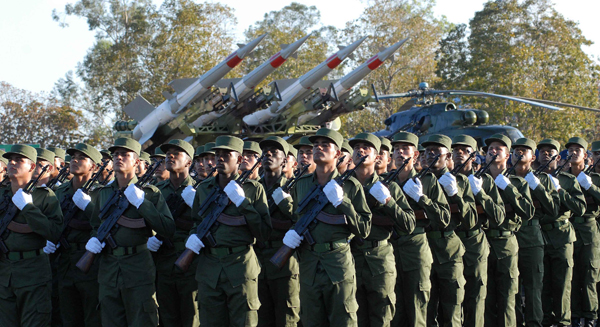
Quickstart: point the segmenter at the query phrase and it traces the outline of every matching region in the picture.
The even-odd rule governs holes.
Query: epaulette
[[[563,171],[562,170],[559,174],[559,175],[562,174],[566,175],[568,177],[572,178],[576,178],[575,176],[570,173]]]
[[[52,191],[51,189],[44,185],[40,186],[36,186],[35,189],[44,190],[49,192]]]
[[[347,182],[351,182],[355,185],[353,186],[359,186],[363,185],[353,176],[351,176],[345,181]]]
[[[104,186],[104,185],[97,183],[93,185],[92,185],[89,190],[89,192],[93,192],[103,188]]]
[[[148,184],[143,187],[143,188],[147,189],[151,189],[154,192],[160,192],[160,191],[157,186],[150,184]]]

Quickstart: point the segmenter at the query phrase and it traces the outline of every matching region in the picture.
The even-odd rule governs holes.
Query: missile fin
[[[176,79],[170,82],[169,85],[179,94],[180,94],[184,91],[191,85],[199,79],[197,78],[186,78],[182,79]]]
[[[239,47],[237,48],[242,48],[247,45],[246,44],[240,43],[235,44]]]
[[[292,85],[298,79],[283,79],[279,80],[276,80],[270,83],[272,83],[277,82],[279,89],[279,90],[283,90]]]
[[[282,50],[287,48],[289,45],[290,44],[281,44],[280,46]]]
[[[335,90],[334,84],[332,81],[329,86],[328,93],[334,101],[339,101],[338,95],[337,94]]]
[[[133,101],[123,108],[123,111],[129,115],[133,119],[138,121],[142,120],[156,108],[151,104],[144,98],[141,96],[137,96]]]
[[[146,141],[147,141],[154,135],[156,131],[159,126],[157,122],[154,127],[150,130],[147,132],[143,134],[139,141],[139,143],[143,145]]]
[[[232,78],[230,79],[222,79],[215,83],[215,87],[216,86],[219,88],[228,88],[233,82],[233,84],[237,84],[242,78]]]
[[[314,89],[321,88],[327,88],[332,84],[338,81],[339,80],[321,80],[317,82],[310,88]]]
[[[173,94],[169,93],[168,91],[164,90],[163,92],[162,90],[162,95],[168,100],[172,99],[174,97]]]

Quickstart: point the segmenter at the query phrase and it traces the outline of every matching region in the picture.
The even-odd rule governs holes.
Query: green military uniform
[[[327,224],[317,220],[308,230],[316,244],[310,245],[304,241],[298,249],[298,253],[300,265],[300,297],[301,303],[311,304],[301,307],[301,316],[302,324],[307,327],[318,326],[356,326],[358,305],[356,301],[356,274],[354,262],[348,242],[353,233],[355,237],[366,238],[369,234],[371,226],[371,212],[367,204],[362,186],[355,178],[349,177],[343,185],[343,200],[336,208],[329,202],[321,212],[329,215],[344,216],[347,223],[342,225]],[[300,219],[305,211],[297,213],[296,207],[313,189],[318,184],[316,174],[308,174],[299,179],[291,194],[294,201],[294,209],[296,219]],[[311,136],[311,141],[319,137],[328,138],[341,149],[343,139],[339,133],[322,127],[315,136]],[[331,181],[340,175],[335,168],[330,177]]]
[[[367,203],[372,213],[372,227],[368,237],[359,241],[355,238],[351,245],[352,254],[355,262],[357,291],[356,296],[359,307],[357,315],[359,326],[389,326],[395,312],[396,297],[394,289],[397,277],[393,245],[389,241],[393,231],[409,234],[413,232],[416,222],[414,212],[397,183],[393,182],[389,183],[388,189],[390,193],[390,199],[386,204],[382,204],[370,194],[371,188],[378,182],[383,183],[384,179],[375,173],[362,184],[367,199]],[[353,146],[358,142],[365,142],[371,144],[378,155],[381,145],[380,141],[376,136],[366,133],[360,133],[351,140],[349,145]]]
[[[118,247],[112,250],[109,245],[101,253],[99,260],[99,298],[103,325],[116,326],[156,326],[158,322],[157,308],[153,296],[155,292],[155,267],[150,252],[147,248],[146,243],[153,230],[159,234],[169,237],[174,233],[175,225],[170,212],[160,192],[155,186],[150,185],[143,188],[145,194],[142,204],[137,208],[129,204],[116,226],[111,233]],[[93,228],[92,236],[96,235],[97,230],[103,222],[100,218],[99,214],[104,205],[119,189],[118,180],[98,190],[93,206],[90,221]],[[132,139],[120,138],[115,141],[115,145],[110,150],[125,148],[135,152],[139,151],[140,145]],[[128,185],[138,183],[135,175]]]
[[[208,246],[201,251],[198,260],[198,268],[196,272],[196,279],[198,283],[200,320],[200,325],[213,326],[256,326],[258,318],[257,311],[261,305],[258,296],[258,278],[261,268],[252,245],[256,241],[267,241],[272,229],[265,192],[262,186],[256,181],[248,180],[241,185],[246,198],[238,208],[231,201],[222,213],[240,222],[239,224],[221,223],[211,230],[217,246],[213,248]],[[207,210],[202,218],[198,214],[202,203],[215,188],[219,188],[218,175],[201,182],[197,190],[191,215],[194,222],[194,227],[190,233],[195,233],[197,227],[211,210]],[[243,146],[243,141],[237,138],[229,136],[221,136],[216,139],[216,144],[213,150],[220,149],[232,150],[241,153]],[[235,174],[232,179],[237,179],[239,175]]]
[[[432,173],[429,172],[420,178],[423,190],[423,196],[416,203],[413,198],[407,197],[409,204],[416,214],[416,226],[412,233],[398,232],[399,236],[394,245],[398,278],[396,283],[397,311],[392,322],[392,326],[425,326],[427,322],[427,311],[431,288],[430,274],[434,260],[425,232],[426,228],[432,225],[438,225],[441,230],[448,225],[450,218],[450,210],[443,190]],[[408,143],[417,148],[418,142],[416,135],[406,132],[398,132],[391,143]],[[403,188],[408,179],[416,176],[417,172],[413,169],[406,180],[397,180],[398,184]]]
[[[61,232],[62,214],[58,200],[52,190],[44,187],[35,187],[31,193],[33,203],[25,205],[22,210],[17,213],[5,233],[1,237],[10,252],[0,255],[0,326],[49,326],[51,321],[51,283],[52,277],[49,257],[41,250],[46,244],[46,240],[57,242]],[[27,157],[35,163],[37,158],[35,149],[25,145],[14,145],[9,152],[3,154],[4,158],[9,158],[13,154],[17,154]],[[4,217],[9,206],[12,202],[13,193],[10,184],[0,189],[0,217]]]

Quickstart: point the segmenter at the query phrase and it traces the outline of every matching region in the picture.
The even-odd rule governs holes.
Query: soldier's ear
[[[238,165],[242,163],[243,159],[242,155],[239,153],[237,153],[237,163]]]

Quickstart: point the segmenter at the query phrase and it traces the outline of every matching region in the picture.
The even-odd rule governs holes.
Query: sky
[[[65,4],[75,2],[75,0],[32,0],[20,1],[0,0],[0,81],[4,81],[16,87],[35,92],[50,92],[55,82],[70,70],[75,70],[78,62],[82,61],[87,51],[94,43],[94,32],[88,30],[86,20],[73,17],[67,17],[68,28],[61,28],[52,18],[52,10],[64,11]],[[600,0],[555,0],[555,9],[565,17],[578,22],[584,36],[593,41],[594,45],[584,48],[585,52],[596,57],[600,57],[600,35],[598,31],[597,14],[600,10]],[[238,21],[236,32],[239,41],[243,40],[243,32],[255,22],[262,19],[265,13],[282,8],[293,1],[241,0],[223,0],[214,2],[221,2],[233,8]],[[321,13],[322,22],[342,29],[346,22],[358,18],[366,5],[366,0],[344,0],[344,7],[339,6],[341,0],[330,1],[314,0],[296,0],[303,4],[316,6]],[[434,10],[437,17],[445,15],[451,23],[468,23],[475,13],[483,8],[484,0],[438,0]],[[163,1],[154,0],[158,5]]]

